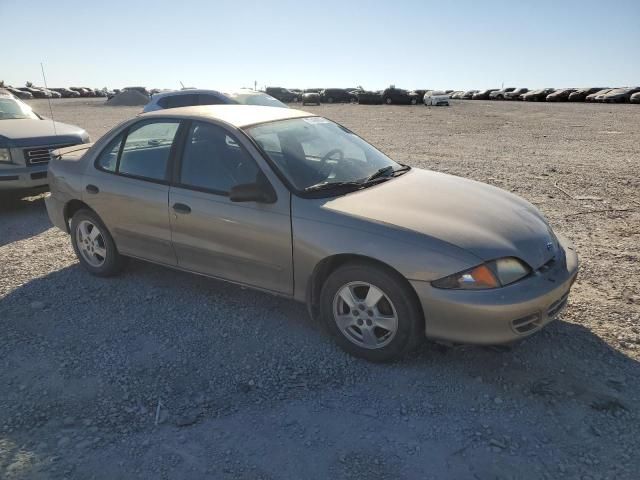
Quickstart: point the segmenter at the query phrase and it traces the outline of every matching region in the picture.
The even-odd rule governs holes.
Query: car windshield
[[[302,191],[325,185],[338,185],[346,182],[355,185],[364,185],[371,176],[381,172],[390,177],[394,171],[403,169],[403,167],[347,129],[320,116],[277,121],[249,127],[246,131],[264,151],[283,174],[297,190]]]
[[[269,106],[285,108],[289,108],[288,106],[275,98],[267,94],[250,92],[233,92],[226,95],[240,104],[247,105]]]
[[[32,110],[29,106],[22,102],[17,101],[11,98],[0,98],[0,120],[5,119],[40,119]]]

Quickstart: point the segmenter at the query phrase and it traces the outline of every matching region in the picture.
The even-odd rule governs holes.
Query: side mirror
[[[276,193],[268,183],[250,183],[246,184],[240,184],[231,188],[229,195],[229,199],[233,202],[246,202],[269,203],[274,203],[277,199]]]

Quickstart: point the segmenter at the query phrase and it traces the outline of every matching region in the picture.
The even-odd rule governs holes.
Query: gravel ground
[[[67,236],[51,227],[41,197],[1,201],[0,215],[0,479],[210,478],[215,479],[442,479],[637,479],[640,468],[640,288],[640,183],[637,172],[640,155],[640,107],[632,105],[550,104],[466,101],[444,108],[333,105],[307,108],[345,124],[402,162],[489,182],[519,194],[538,206],[558,230],[575,242],[583,264],[565,314],[546,329],[511,348],[443,347],[428,343],[408,358],[390,365],[374,365],[350,357],[338,350],[319,324],[309,319],[302,304],[136,261],[118,279],[96,279],[79,268]],[[103,107],[100,100],[52,101],[56,119],[84,126],[95,139],[116,123],[139,112],[139,107]],[[46,102],[32,101],[38,112],[47,113]]]

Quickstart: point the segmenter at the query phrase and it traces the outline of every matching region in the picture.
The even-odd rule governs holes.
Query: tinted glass
[[[101,153],[96,162],[96,166],[100,169],[111,172],[116,172],[117,159],[123,136],[119,135],[109,143]]]
[[[198,104],[197,95],[195,94],[184,94],[172,96],[167,98],[167,108],[176,108],[189,106],[193,106]]]
[[[215,105],[222,104],[226,103],[219,97],[214,95],[208,94],[200,94],[199,97],[199,105]]]
[[[182,161],[180,183],[187,186],[214,191],[220,193],[228,193],[233,186],[241,184],[252,183],[256,181],[259,171],[258,167],[246,151],[223,129],[217,126],[202,122],[194,122],[188,134]]]
[[[132,128],[127,136],[120,160],[118,172],[120,173],[142,177],[155,180],[165,180],[168,161],[172,144],[179,126],[179,122],[169,121],[146,123]]]

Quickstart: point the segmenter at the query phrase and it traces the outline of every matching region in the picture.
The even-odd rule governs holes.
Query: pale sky
[[[163,88],[180,88],[180,80],[187,86],[221,89],[252,86],[282,86],[291,88],[350,87],[361,85],[367,89],[380,89],[392,84],[402,88],[467,89],[506,86],[542,87],[627,86],[640,84],[640,0],[582,1],[479,1],[435,2],[426,0],[368,1],[303,0],[237,1],[194,0],[145,2],[141,1],[41,0],[0,0],[0,23],[3,40],[0,49],[0,80],[18,87],[29,81],[42,86],[40,62],[44,63],[49,86],[120,87],[134,85]]]

